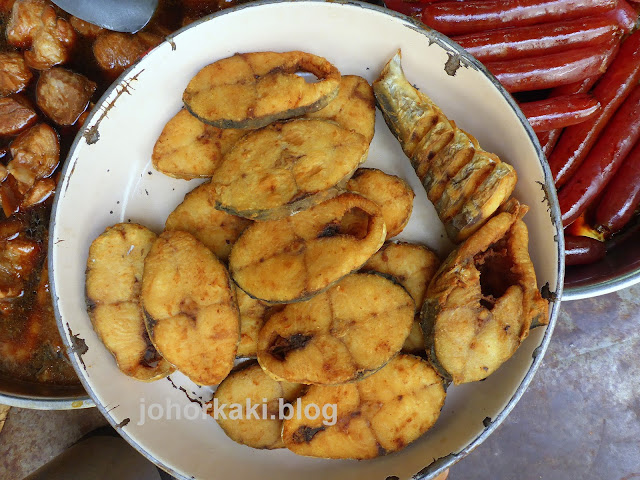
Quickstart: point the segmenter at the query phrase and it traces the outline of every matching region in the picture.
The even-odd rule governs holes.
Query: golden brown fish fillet
[[[232,369],[239,340],[239,314],[230,278],[225,267],[209,249],[189,233],[178,231],[164,231],[153,245],[145,260],[142,282],[142,302],[146,315],[146,325],[152,342],[161,354],[194,382],[203,385],[214,385],[222,381]]]
[[[535,273],[529,256],[527,227],[521,219],[528,209],[511,198],[499,212],[449,255],[430,283],[421,314],[428,355],[431,362],[444,375],[451,378],[455,384],[459,384],[484,379],[510,358],[528,334],[532,323],[544,324],[548,323],[548,302],[542,298],[537,286]]]
[[[255,223],[245,230],[233,247],[229,259],[229,269],[236,284],[251,296],[272,303],[288,303],[309,298],[327,288],[342,277],[359,268],[383,245],[386,229],[379,207],[373,202],[355,193],[344,193],[310,209],[280,220]]]
[[[411,355],[402,354],[395,357],[384,367],[377,372],[358,382],[334,386],[312,385],[300,399],[302,412],[314,412],[312,404],[322,409],[317,418],[308,418],[303,414],[284,421],[282,436],[285,446],[296,454],[315,457],[330,458],[369,459],[400,450],[418,438],[434,425],[440,414],[446,395],[442,379],[426,361]]]
[[[375,202],[380,207],[387,229],[387,240],[399,234],[406,226],[411,216],[415,194],[409,185],[401,178],[373,168],[359,168],[346,185],[347,190],[358,193]]]
[[[339,187],[345,183],[367,155],[369,144],[363,136],[328,120],[316,119],[296,119],[286,122],[273,124],[246,134],[224,158],[212,178],[211,186],[216,196],[216,207],[229,213],[255,220],[276,220],[306,209],[339,193]]]
[[[426,294],[427,288],[441,263],[436,254],[423,245],[400,242],[401,243],[389,243],[385,245],[367,261],[360,271],[376,271],[393,277],[407,290],[414,300],[416,307],[415,318],[409,335],[403,344],[402,353],[425,354],[425,345],[421,327],[419,314]]]
[[[295,117],[321,109],[338,95],[341,75],[337,68],[324,58],[309,53],[297,51],[280,53],[272,52],[240,53],[220,60],[205,67],[196,74],[186,87],[183,96],[184,105],[192,114],[204,122],[222,128],[259,128],[276,121]],[[307,72],[317,77],[318,82],[309,82],[296,73]]]
[[[245,130],[231,129],[223,129],[205,124],[189,113],[186,109],[182,109],[166,124],[154,146],[152,157],[153,166],[159,171],[171,177],[190,180],[194,178],[211,177],[221,161],[223,157],[246,132]]]
[[[252,298],[239,288],[235,288],[240,320],[240,342],[238,346],[237,358],[256,357],[257,351],[258,334],[266,319],[265,316],[269,307],[264,303],[259,300]]]
[[[339,94],[327,106],[313,113],[306,114],[305,118],[311,118],[331,120],[348,129],[357,132],[364,136],[369,144],[373,138],[375,126],[375,99],[372,87],[364,78],[352,75],[341,76]]]
[[[415,304],[409,294],[400,284],[378,274],[361,273],[348,275],[326,291],[306,301],[290,304],[271,314],[259,333],[257,358],[260,364],[273,379],[299,383],[331,385],[354,381],[381,368],[400,350],[411,329],[415,311]]]
[[[110,227],[93,241],[90,247],[86,275],[86,291],[89,315],[94,329],[101,340],[114,357],[120,370],[124,373],[138,380],[151,381],[164,377],[173,372],[173,366],[164,359],[152,345],[146,330],[143,310],[140,299],[142,278],[145,258],[156,239],[156,235],[145,227],[130,222]]]
[[[212,251],[221,261],[226,262],[230,253],[232,246],[240,235],[252,222],[247,219],[229,214],[215,208],[215,194],[207,183],[197,187],[186,195],[183,201],[168,217],[165,224],[165,230],[170,231],[178,230],[190,233]]]
[[[402,69],[400,51],[387,64],[373,85],[377,103],[391,131],[395,135],[412,164],[452,241],[458,243],[467,238],[487,221],[500,206],[509,198],[515,187],[517,176],[514,169],[495,155],[481,149],[474,138],[458,128],[429,97],[412,86],[406,78]]]
[[[289,403],[298,397],[303,387],[302,385],[285,382],[279,382],[269,377],[255,361],[249,361],[242,365],[231,373],[218,387],[212,400],[210,414],[215,414],[215,401],[219,407],[226,405],[226,410],[222,410],[225,415],[218,415],[217,421],[227,436],[236,442],[256,449],[275,449],[284,447],[281,437],[282,421],[279,417],[279,403]],[[247,411],[247,401],[251,407],[258,406],[255,410]],[[233,412],[237,409],[237,415]]]

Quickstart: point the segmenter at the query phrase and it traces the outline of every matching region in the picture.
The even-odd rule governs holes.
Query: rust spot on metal
[[[122,428],[126,426],[130,423],[130,418],[126,418],[114,427],[118,428]]]
[[[461,63],[459,54],[455,53],[447,53],[448,59],[445,64],[444,68],[446,73],[450,76],[455,76],[457,70],[461,67]]]
[[[77,354],[79,360],[83,368],[86,372],[86,366],[83,360],[82,355],[86,354],[88,350],[88,347],[84,339],[73,333],[70,326],[66,325],[68,330],[71,342],[71,349],[69,353],[73,353]]]
[[[131,94],[130,89],[133,82],[137,80],[139,76],[145,70],[143,69],[138,72],[128,80],[118,87],[116,95],[103,109],[97,121],[83,133],[86,143],[89,145],[95,144],[100,139],[99,126],[108,113],[114,106],[119,97],[124,93]]]

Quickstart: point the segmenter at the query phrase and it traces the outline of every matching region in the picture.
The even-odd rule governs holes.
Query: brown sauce
[[[44,203],[25,209],[7,218],[0,208],[0,376],[18,379],[23,381],[59,385],[77,384],[78,380],[66,355],[55,321],[48,283],[47,262],[48,228],[52,197]],[[222,0],[161,0],[157,13],[145,31],[163,36],[203,16],[240,3],[235,0],[229,2]],[[91,102],[96,102],[109,86],[117,75],[103,71],[96,60],[92,48],[94,39],[78,34],[70,60],[61,66],[87,77],[98,85]],[[34,77],[23,94],[30,100],[36,109],[40,121],[50,124],[60,136],[60,164],[53,176],[56,181],[79,127],[78,123],[68,127],[61,127],[50,121],[36,106],[35,89],[38,73],[33,69]],[[7,13],[0,12],[0,51],[18,51],[7,43],[6,36]],[[6,166],[11,159],[9,146],[15,137],[0,136],[0,163]],[[59,17],[68,18],[67,14],[57,9]],[[7,2],[0,2],[1,8]]]

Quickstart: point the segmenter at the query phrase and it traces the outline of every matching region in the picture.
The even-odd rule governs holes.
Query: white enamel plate
[[[178,478],[294,479],[343,479],[430,478],[483,441],[507,415],[525,390],[546,349],[558,310],[558,302],[552,303],[550,327],[535,329],[513,357],[486,381],[450,388],[442,414],[433,429],[403,451],[371,461],[340,461],[304,458],[285,450],[261,451],[238,445],[226,437],[213,418],[200,416],[198,402],[210,400],[213,388],[196,386],[179,373],[147,385],[122,375],[94,332],[86,312],[84,290],[86,258],[91,241],[114,222],[139,222],[160,234],[167,216],[199,182],[176,180],[155,171],[150,163],[152,148],[165,123],[181,108],[181,95],[190,78],[205,65],[238,52],[304,50],[327,58],[345,74],[358,74],[372,82],[399,47],[407,77],[431,97],[462,128],[476,136],[485,149],[496,153],[516,168],[519,178],[515,196],[532,208],[525,218],[530,230],[530,249],[540,285],[560,297],[564,268],[561,224],[550,173],[532,131],[513,100],[479,64],[446,38],[401,15],[368,4],[306,1],[248,4],[202,20],[166,40],[125,73],[104,96],[78,136],[65,167],[52,218],[50,246],[50,269],[59,327],[81,381],[102,413],[135,448]],[[416,193],[412,220],[399,239],[425,243],[443,256],[451,249],[443,228],[403,152],[378,113],[375,135],[366,164],[406,178]]]

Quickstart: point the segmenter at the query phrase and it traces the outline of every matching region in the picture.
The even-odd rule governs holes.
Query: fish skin
[[[500,160],[496,155],[483,150],[475,138],[457,127],[429,97],[412,86],[405,76],[401,64],[401,55],[399,50],[386,65],[373,85],[376,101],[391,132],[398,140],[411,163],[445,227],[446,232],[453,242],[460,243],[481,227],[512,194],[518,176],[512,166]]]

